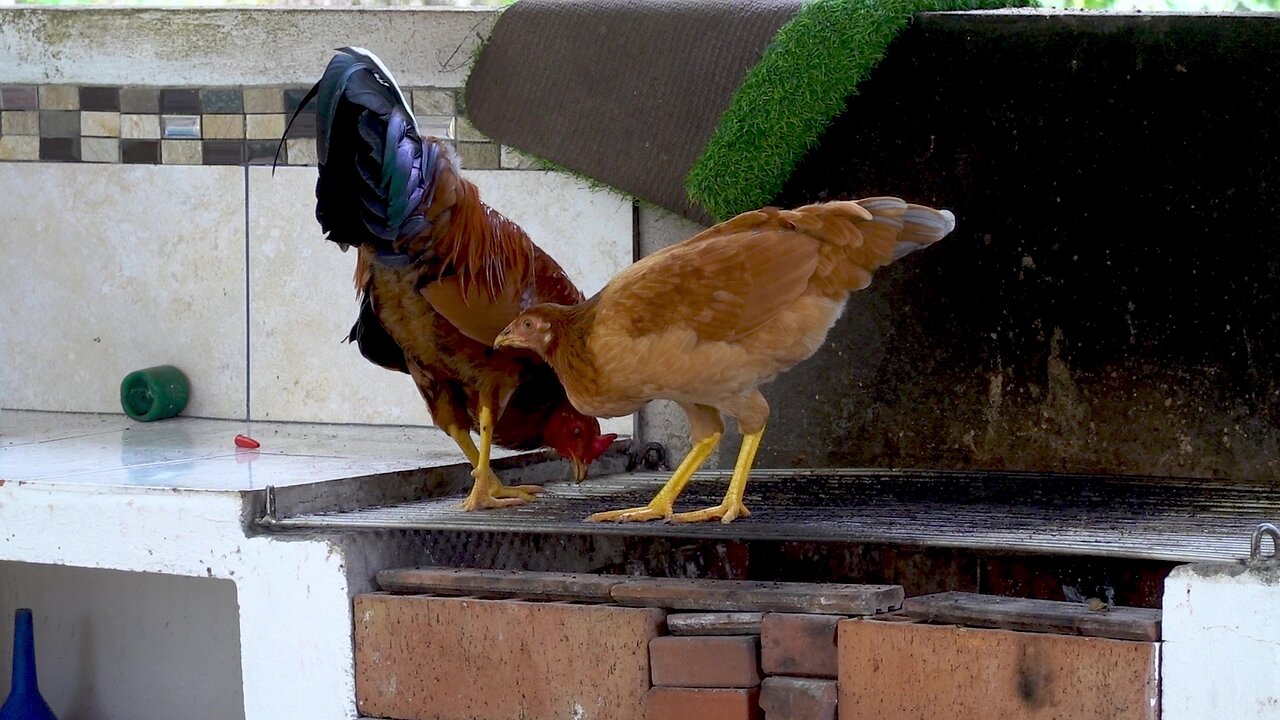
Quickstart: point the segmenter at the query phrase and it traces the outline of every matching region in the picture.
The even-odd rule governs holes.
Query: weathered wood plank
[[[706,635],[713,636],[736,635],[760,635],[764,614],[757,612],[704,612],[702,613],[672,613],[667,616],[668,631],[673,635]]]
[[[657,607],[685,610],[704,610],[730,612],[784,612],[844,615],[872,615],[900,608],[904,595],[902,586],[892,585],[823,584],[694,579],[637,579],[621,583],[610,590],[613,600],[623,605]]]
[[[383,570],[377,576],[378,584],[383,590],[397,593],[413,593],[454,596],[465,595],[493,596],[548,600],[611,602],[610,589],[629,578],[614,576],[572,573],[433,567]]]
[[[1161,614],[1159,610],[1127,607],[1111,607],[1105,610],[1092,610],[1086,605],[1066,602],[1004,597],[961,592],[949,592],[909,598],[903,602],[903,613],[920,621],[970,626],[1143,641],[1159,641],[1161,637]]]

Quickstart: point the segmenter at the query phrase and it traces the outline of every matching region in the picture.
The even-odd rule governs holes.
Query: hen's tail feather
[[[821,241],[818,264],[811,282],[822,292],[836,298],[867,287],[877,270],[941,239],[955,227],[955,219],[951,212],[908,203],[896,197],[875,197],[854,201],[838,201],[807,206],[792,212],[793,224]]]
[[[875,197],[856,201],[872,214],[872,222],[883,224],[893,229],[893,243],[890,262],[896,261],[945,237],[955,228],[955,217],[950,211],[936,209],[926,206],[907,203],[896,197]]]

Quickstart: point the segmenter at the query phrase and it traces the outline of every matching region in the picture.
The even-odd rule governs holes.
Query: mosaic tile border
[[[161,87],[48,85],[0,85],[0,161],[202,165],[270,165],[289,119],[310,87],[289,86]],[[407,92],[423,133],[453,141],[465,167],[473,169],[535,169],[539,163],[481,135],[458,113],[457,88],[410,88]],[[279,162],[283,165],[316,165],[314,99],[289,129]]]

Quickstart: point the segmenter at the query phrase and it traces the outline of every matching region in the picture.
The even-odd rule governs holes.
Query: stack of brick
[[[767,720],[836,720],[838,663],[837,628],[844,616],[800,613],[700,613],[668,615],[668,627],[672,635],[653,639],[649,646],[653,688],[646,697],[648,720],[670,720],[695,717],[734,720],[763,717]]]
[[[653,687],[646,695],[647,720],[682,720],[690,718],[704,718],[708,720],[757,720],[762,717],[759,699],[761,682],[760,637],[761,613],[701,613],[668,615],[668,628],[673,635],[655,638],[648,643]]]
[[[632,578],[548,573],[512,573],[478,570],[422,569],[383,572],[378,579],[386,591],[355,598],[357,701],[362,715],[404,720],[500,718],[610,720],[836,720],[914,719],[1015,720],[1159,720],[1160,611],[947,592],[903,600],[901,587]]]
[[[497,718],[620,720],[764,720],[766,708],[769,720],[835,718],[835,625],[842,617],[878,615],[902,607],[901,586],[640,578],[559,573],[440,568],[386,570],[377,577],[384,592],[359,595],[355,601],[356,691],[360,714],[401,720]]]
[[[761,705],[768,720],[835,720],[837,709],[837,680],[839,672],[837,645],[837,629],[842,616],[810,614],[770,613],[763,617],[761,632],[762,668],[767,676],[762,683]]]

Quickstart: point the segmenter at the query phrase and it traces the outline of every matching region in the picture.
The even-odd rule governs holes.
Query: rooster
[[[455,441],[473,467],[474,486],[462,506],[468,510],[519,505],[543,489],[537,485],[506,486],[491,472],[491,444],[523,450],[550,446],[572,463],[577,480],[585,478],[588,465],[607,449],[616,436],[601,434],[597,420],[574,409],[552,370],[535,359],[493,350],[496,334],[523,308],[542,302],[573,304],[584,298],[558,264],[530,240],[522,228],[483,204],[476,186],[463,177],[453,149],[438,138],[422,137],[404,95],[383,63],[366,49],[341,48],[301,105],[316,97],[318,169],[316,217],[331,242],[357,248],[355,281],[360,300],[359,316],[348,337],[373,364],[411,375],[435,423]],[[478,428],[478,448],[470,435]]]
[[[687,414],[694,446],[673,475],[647,506],[597,513],[589,520],[693,522],[718,519],[725,523],[750,514],[742,499],[770,410],[758,387],[817,352],[844,308],[850,293],[869,286],[874,271],[946,236],[955,226],[953,214],[887,197],[809,205],[793,210],[766,209],[745,213],[641,260],[615,277],[591,299],[577,304],[543,304],[522,312],[497,336],[496,348],[531,350],[546,359],[560,377],[573,404],[583,412],[602,417],[630,414],[652,399],[673,399]],[[735,419],[744,435],[727,493],[719,506],[674,514],[674,500],[717,445],[723,432],[722,412]]]

